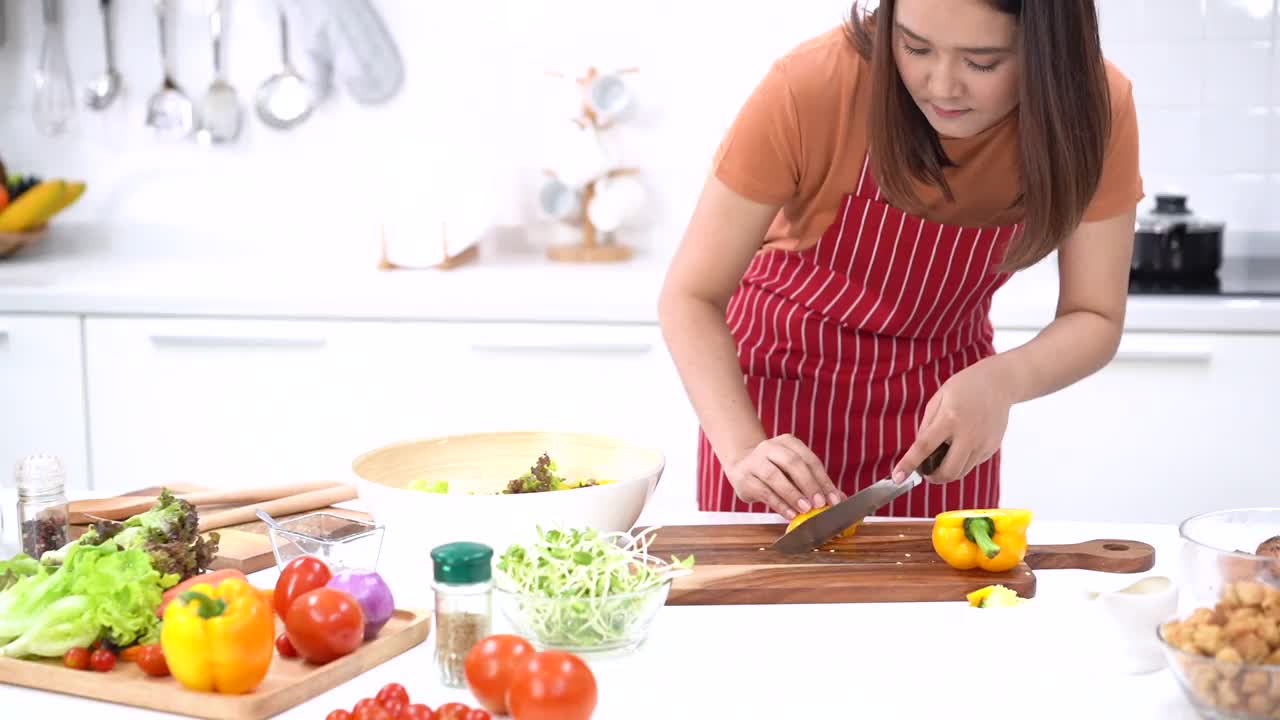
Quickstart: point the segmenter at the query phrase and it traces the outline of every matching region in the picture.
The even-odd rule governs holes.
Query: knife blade
[[[806,520],[791,531],[786,533],[771,545],[771,549],[788,554],[808,552],[827,542],[849,527],[863,520],[869,515],[919,485],[923,480],[921,472],[932,473],[940,466],[949,447],[949,443],[942,443],[906,481],[900,484],[889,478],[883,479],[824,511]]]

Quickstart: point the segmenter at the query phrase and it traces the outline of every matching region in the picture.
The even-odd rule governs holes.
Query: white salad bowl
[[[656,488],[665,467],[665,456],[659,450],[613,437],[583,433],[551,432],[492,432],[414,440],[383,446],[356,457],[352,467],[359,496],[375,519],[386,527],[386,544],[423,560],[422,571],[430,572],[427,554],[434,546],[457,541],[480,542],[492,547],[497,558],[512,544],[535,540],[538,528],[593,529],[603,532],[626,532],[633,527]],[[599,485],[537,493],[501,494],[509,481],[527,473],[544,452],[556,465],[556,474],[574,482],[592,479],[605,482]],[[447,482],[448,493],[410,489],[411,485],[429,484]]]

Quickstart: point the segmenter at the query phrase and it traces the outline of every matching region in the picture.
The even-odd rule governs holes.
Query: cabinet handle
[[[652,343],[557,343],[535,342],[517,343],[473,343],[470,348],[476,352],[501,353],[528,352],[583,354],[645,354],[653,349]]]
[[[151,343],[158,347],[188,348],[211,347],[246,348],[296,348],[300,349],[324,347],[327,343],[327,338],[311,336],[263,335],[171,334],[154,334],[150,336]]]
[[[1186,348],[1143,348],[1121,349],[1116,353],[1114,360],[1118,362],[1150,362],[1206,364],[1212,360],[1213,352],[1211,348],[1205,347],[1190,347]]]

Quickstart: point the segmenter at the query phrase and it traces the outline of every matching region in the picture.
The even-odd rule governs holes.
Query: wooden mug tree
[[[548,250],[548,255],[552,260],[568,262],[614,262],[628,260],[633,254],[631,247],[615,242],[603,243],[601,231],[592,222],[586,210],[596,195],[598,182],[621,176],[637,174],[638,170],[634,168],[621,167],[608,170],[600,176],[587,182],[582,189],[581,206],[583,210],[578,217],[564,223],[581,228],[581,241],[576,244],[562,245],[552,244]],[[614,118],[602,117],[590,103],[590,93],[593,83],[601,76],[597,68],[589,67],[585,73],[574,80],[581,96],[580,111],[574,122],[583,130],[589,129],[597,133],[613,126]],[[638,68],[632,67],[615,71],[619,75],[637,72]],[[546,173],[555,179],[556,173],[548,168]],[[564,78],[563,74],[551,72],[550,76]]]

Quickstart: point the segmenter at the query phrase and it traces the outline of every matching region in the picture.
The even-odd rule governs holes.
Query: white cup
[[[582,192],[577,188],[569,185],[558,178],[550,177],[544,181],[537,194],[538,208],[542,215],[547,218],[566,222],[575,220],[581,217],[582,209]]]
[[[612,231],[636,219],[645,202],[646,194],[643,185],[633,177],[626,175],[600,179],[596,184],[594,194],[587,210],[587,216],[596,227],[605,231]]]
[[[597,115],[605,117],[618,116],[628,108],[632,99],[631,89],[619,73],[608,73],[597,76],[589,85],[586,90],[587,103]]]
[[[1087,595],[1091,625],[1088,629],[1089,641],[1094,656],[1111,670],[1125,674],[1143,674],[1165,669],[1166,663],[1157,632],[1159,625],[1172,618],[1177,611],[1178,588],[1170,578],[1162,576],[1148,576],[1118,590]]]

